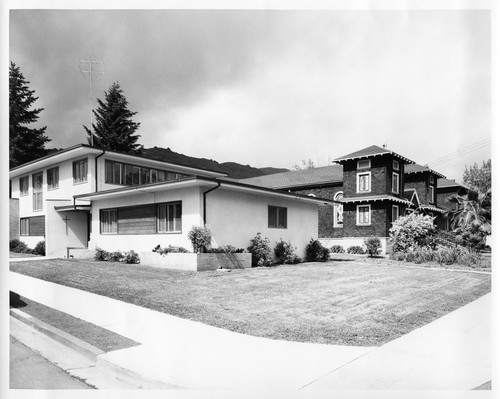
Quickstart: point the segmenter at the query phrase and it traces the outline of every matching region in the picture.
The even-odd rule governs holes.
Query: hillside
[[[283,169],[270,167],[262,168],[255,168],[248,165],[244,165],[234,162],[230,162],[220,163],[211,159],[191,157],[183,154],[177,153],[168,148],[163,148],[154,146],[156,147],[144,149],[142,156],[162,161],[180,164],[182,165],[205,169],[216,171],[228,174],[229,177],[237,179],[241,179],[288,171],[287,169]]]

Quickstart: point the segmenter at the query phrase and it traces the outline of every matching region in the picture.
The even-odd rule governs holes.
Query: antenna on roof
[[[383,145],[384,150],[387,146],[386,140]]]
[[[92,77],[105,74],[103,72],[94,70],[94,64],[103,64],[103,61],[98,60],[94,60],[80,59],[80,70],[84,78],[87,73],[89,77],[89,86],[90,108],[90,119],[91,141],[91,146],[93,146],[94,133],[92,132],[93,114],[92,87]]]

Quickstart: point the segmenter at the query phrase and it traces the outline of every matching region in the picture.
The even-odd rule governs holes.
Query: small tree
[[[307,261],[319,262],[317,261],[325,262],[329,259],[330,253],[329,249],[325,247],[317,240],[311,238],[310,242],[306,246],[306,257]]]
[[[274,249],[275,256],[280,264],[293,264],[300,263],[301,259],[294,253],[295,248],[292,246],[290,242],[286,242],[281,239],[276,245]]]
[[[92,131],[84,125],[84,128],[88,136],[88,143],[104,149],[128,153],[138,154],[142,152],[143,146],[137,143],[140,136],[135,134],[141,123],[133,122],[132,117],[138,113],[128,110],[128,103],[119,84],[115,81],[105,93],[104,101],[97,99],[99,107],[93,111],[96,121],[91,127]]]
[[[257,234],[254,238],[250,240],[252,244],[248,247],[248,251],[252,254],[252,266],[271,266],[272,264],[273,256],[272,251],[269,245],[270,241],[267,237],[262,239],[261,233],[257,233]]]
[[[364,240],[364,244],[368,253],[370,257],[373,257],[378,255],[382,247],[381,242],[379,238],[374,237],[372,238],[367,238]]]
[[[464,172],[463,177],[464,184],[468,186],[471,189],[477,192],[484,193],[491,189],[491,159],[488,159],[485,163],[485,160],[480,168],[475,162],[473,166],[466,167]]]
[[[188,236],[191,242],[195,253],[204,252],[210,247],[212,237],[212,233],[206,226],[202,227],[197,226],[193,226],[191,230],[189,231]]]
[[[434,241],[434,237],[436,233],[436,228],[434,225],[434,218],[430,216],[425,216],[414,212],[408,215],[399,217],[393,224],[393,225],[389,231],[392,243],[393,243],[393,252],[404,252],[413,250],[419,247],[424,247],[431,248],[435,246]]]

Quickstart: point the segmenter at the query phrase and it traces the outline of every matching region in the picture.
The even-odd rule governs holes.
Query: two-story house
[[[225,174],[101,149],[82,144],[58,152],[10,170],[12,204],[15,208],[14,217],[18,223],[19,238],[32,248],[40,241],[45,241],[47,255],[66,256],[72,248],[88,248],[93,250],[98,247],[111,251],[121,250],[150,251],[157,245],[166,246],[170,245],[191,248],[188,233],[192,226],[207,226],[213,231],[213,246],[230,245],[241,248],[248,247],[250,240],[259,232],[270,239],[273,244],[281,239],[292,242],[298,249],[298,256],[304,256],[304,248],[311,238],[317,237],[318,206],[332,201],[245,184],[227,178]]]

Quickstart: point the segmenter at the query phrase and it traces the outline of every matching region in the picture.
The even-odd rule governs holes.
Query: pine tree
[[[92,124],[92,131],[84,125],[84,128],[88,136],[88,143],[104,149],[127,153],[140,154],[144,147],[136,142],[142,136],[134,134],[139,127],[140,123],[133,122],[132,117],[138,113],[128,110],[128,103],[119,84],[115,81],[105,93],[104,101],[97,99],[98,107],[93,113],[95,117],[95,123]]]
[[[34,96],[35,91],[28,88],[29,83],[15,64],[11,61],[9,72],[9,146],[10,168],[23,164],[46,155],[47,151],[44,145],[51,140],[44,135],[46,127],[38,128],[31,128],[27,126],[37,121],[43,108],[30,109],[33,104],[38,98]]]

